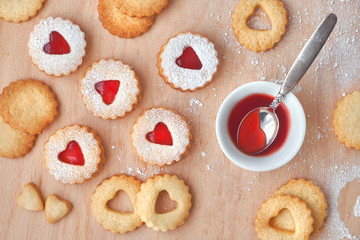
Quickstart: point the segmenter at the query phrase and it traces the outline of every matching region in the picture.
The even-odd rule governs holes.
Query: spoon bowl
[[[255,155],[260,153],[267,149],[271,145],[275,139],[279,130],[279,121],[277,116],[274,110],[270,107],[260,107],[254,109],[245,115],[245,116],[240,123],[238,129],[237,134],[238,144],[241,149],[246,149],[246,145],[242,146],[244,144],[248,143],[249,138],[253,140],[249,145],[253,147],[256,147],[256,149],[252,151],[244,151],[250,155]],[[253,122],[253,118],[258,116],[258,119],[260,128],[260,132],[250,131],[250,133],[246,133],[248,131],[247,126]],[[242,140],[241,137],[246,135],[247,139]],[[252,121],[247,123],[243,121]],[[249,136],[251,133],[254,136]]]

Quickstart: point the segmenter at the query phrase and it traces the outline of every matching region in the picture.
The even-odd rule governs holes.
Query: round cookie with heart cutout
[[[131,142],[134,150],[141,160],[150,164],[159,166],[170,165],[177,161],[180,161],[184,155],[186,155],[190,146],[190,141],[192,136],[190,132],[190,128],[185,119],[180,115],[172,110],[162,107],[154,107],[142,113],[134,124],[131,134]]]
[[[81,94],[87,108],[96,116],[106,119],[114,119],[124,117],[127,113],[131,112],[140,100],[141,98],[141,88],[139,84],[139,81],[133,70],[127,65],[118,60],[108,59],[110,60],[101,60],[95,63],[90,67],[88,69],[82,79],[81,84]]]
[[[95,176],[95,173],[101,170],[102,166],[105,161],[104,152],[100,139],[95,132],[86,127],[84,127],[77,125],[72,126],[68,126],[55,132],[44,145],[43,157],[45,166],[48,168],[50,175],[52,175],[58,180],[64,183],[74,184],[81,183]]]
[[[69,20],[65,20],[59,17],[56,18],[50,17],[42,20],[36,25],[30,35],[28,43],[29,53],[33,63],[36,64],[39,69],[49,75],[61,76],[62,75],[67,75],[74,71],[82,64],[86,46],[85,35],[80,29],[80,27],[74,24]]]
[[[197,34],[193,34],[189,32],[184,33],[180,33],[176,36],[168,40],[166,44],[162,46],[160,53],[158,55],[157,68],[158,66],[160,76],[173,88],[182,91],[194,91],[204,87],[211,82],[216,71],[219,63],[217,56],[217,52],[214,47],[214,44],[210,42],[207,38]]]

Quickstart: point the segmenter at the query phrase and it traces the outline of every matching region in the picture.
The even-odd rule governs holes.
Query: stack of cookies
[[[155,16],[161,12],[168,4],[168,0],[99,0],[98,10],[99,14],[99,19],[102,23],[104,28],[105,28],[112,34],[117,36],[121,38],[133,38],[139,36],[144,33],[147,32],[153,23]]]
[[[275,192],[273,196],[263,203],[258,210],[255,220],[255,230],[257,231],[259,239],[286,239],[291,236],[295,239],[309,239],[310,234],[313,232],[317,232],[323,226],[326,213],[327,204],[324,195],[317,186],[310,181],[307,181],[303,179],[291,179],[287,184],[283,185]]]
[[[58,103],[56,99],[55,94],[49,87],[40,81],[28,79],[29,80],[21,80],[11,83],[8,87],[4,88],[3,92],[0,96],[0,157],[16,158],[21,157],[30,151],[33,146],[37,134],[40,134],[45,127],[54,120],[57,115],[57,107]]]

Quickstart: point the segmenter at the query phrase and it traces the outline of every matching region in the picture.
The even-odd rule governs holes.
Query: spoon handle
[[[285,95],[291,91],[295,87],[311,65],[315,59],[331,33],[336,24],[337,20],[337,16],[331,12],[314,32],[300,53],[296,59],[283,83],[279,92],[271,106],[274,110],[278,106],[283,99]]]

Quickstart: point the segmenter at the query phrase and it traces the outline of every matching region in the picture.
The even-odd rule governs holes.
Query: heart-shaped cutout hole
[[[158,214],[162,214],[173,211],[175,208],[176,210],[177,205],[176,201],[173,201],[166,190],[164,190],[160,192],[157,199],[155,207],[155,212]]]
[[[173,141],[172,136],[167,126],[163,122],[159,122],[155,127],[154,131],[150,132],[146,134],[146,139],[152,143],[171,146],[173,145]]]
[[[132,204],[126,192],[122,190],[119,190],[116,194],[114,198],[112,199],[107,203],[108,207],[119,212],[126,213],[133,213],[133,209]]]
[[[254,14],[249,17],[247,21],[247,26],[252,29],[257,30],[271,30],[272,27],[270,22],[269,19],[264,11],[259,7],[255,10]]]
[[[103,102],[107,105],[108,105],[112,104],[115,99],[116,95],[117,95],[120,84],[120,81],[116,80],[105,80],[107,81],[102,81],[95,84],[95,88],[96,90],[102,97]]]
[[[285,231],[291,233],[295,233],[295,224],[294,219],[291,213],[288,209],[282,209],[277,216],[274,217],[270,219],[269,224],[270,226],[279,230]]]
[[[182,55],[176,59],[176,64],[180,67],[195,70],[199,70],[202,68],[202,64],[198,56],[192,47],[189,46],[184,49]]]
[[[83,154],[80,145],[75,141],[70,141],[67,146],[65,150],[60,153],[59,152],[58,158],[60,161],[69,164],[83,166],[85,163],[84,155]]]
[[[64,37],[58,32],[56,31],[52,31],[49,37],[49,41],[48,43],[44,45],[43,50],[45,53],[53,55],[60,55],[69,54],[71,51],[71,49],[68,43]]]

